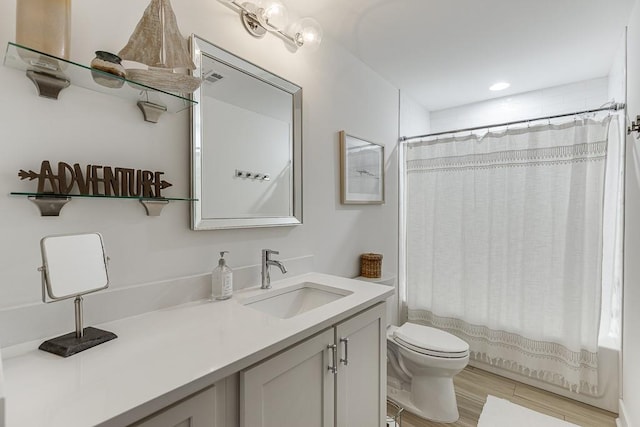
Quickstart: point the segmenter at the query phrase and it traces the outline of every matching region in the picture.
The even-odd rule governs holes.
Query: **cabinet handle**
[[[337,345],[333,344],[327,346],[327,347],[332,353],[331,361],[332,359],[332,365],[329,365],[328,368],[329,372],[330,372],[335,375],[337,375]]]
[[[341,358],[340,361],[342,363],[346,366],[348,365],[348,346],[349,338],[340,338],[340,342],[344,344],[344,358]]]

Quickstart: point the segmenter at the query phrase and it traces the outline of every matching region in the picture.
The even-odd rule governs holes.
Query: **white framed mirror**
[[[191,46],[196,76],[202,78],[204,84],[192,94],[197,104],[192,108],[191,151],[191,191],[193,199],[191,213],[191,229],[197,230],[281,226],[302,224],[302,88],[192,34]]]

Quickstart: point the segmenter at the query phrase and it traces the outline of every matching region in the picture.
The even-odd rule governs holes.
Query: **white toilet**
[[[412,323],[406,323],[399,327],[389,326],[387,330],[387,396],[410,412],[435,422],[450,423],[457,421],[459,416],[453,381],[453,377],[463,370],[469,361],[469,347],[466,342],[445,331]]]
[[[445,331],[413,323],[406,323],[399,327],[389,325],[387,329],[387,397],[408,411],[427,419],[443,423],[452,423],[458,420],[459,416],[453,381],[453,377],[465,368],[469,360],[469,346],[465,341]],[[360,279],[393,286],[395,278],[367,279],[358,277]]]

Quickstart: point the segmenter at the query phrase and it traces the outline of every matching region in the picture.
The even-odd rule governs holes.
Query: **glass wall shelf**
[[[70,194],[37,193],[27,192],[11,192],[10,194],[16,196],[27,196],[29,200],[35,203],[40,210],[42,216],[59,216],[62,207],[73,198],[81,198],[124,199],[137,200],[144,206],[148,216],[159,216],[163,207],[167,205],[170,201],[195,201],[198,199],[186,198],[162,197],[147,197],[125,196],[92,195]]]
[[[87,66],[63,59],[23,46],[9,42],[7,48],[4,59],[4,66],[24,71],[27,75],[36,85],[41,96],[57,99],[59,92],[71,84],[98,92],[112,95],[137,102],[145,114],[145,120],[155,122],[157,118],[149,120],[146,112],[140,104],[144,104],[153,110],[150,114],[154,115],[165,111],[173,113],[181,111],[195,105],[195,101],[183,96],[158,89],[113,75]],[[109,79],[118,84],[118,80],[122,81],[122,88],[110,88],[94,82],[94,76],[105,79]]]

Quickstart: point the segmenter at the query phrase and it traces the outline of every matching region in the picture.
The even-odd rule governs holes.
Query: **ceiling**
[[[623,34],[635,0],[284,0],[295,15],[315,17],[323,27],[325,36],[335,40],[390,82],[431,111],[469,103],[608,75],[615,55],[621,45]],[[500,92],[490,92],[487,87],[500,80],[511,82],[511,88]]]

